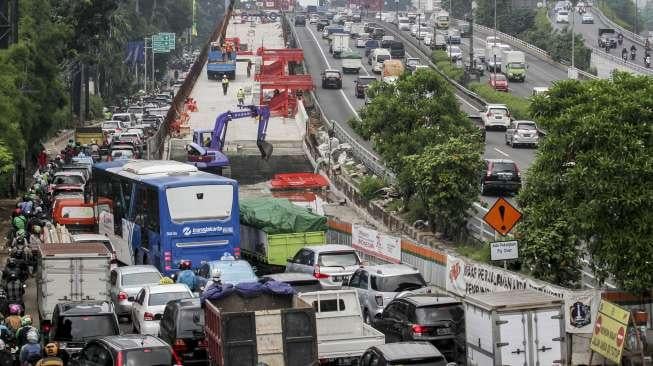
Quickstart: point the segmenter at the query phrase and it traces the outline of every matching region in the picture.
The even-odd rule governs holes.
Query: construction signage
[[[616,305],[602,299],[600,304],[591,341],[591,350],[600,354],[613,362],[620,363],[630,316],[630,312]]]
[[[513,229],[517,222],[521,219],[522,215],[518,210],[502,197],[501,196],[484,216],[484,221],[502,235],[506,235]]]

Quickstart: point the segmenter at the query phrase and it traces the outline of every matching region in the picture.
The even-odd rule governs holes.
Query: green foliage
[[[597,5],[604,15],[617,24],[626,29],[632,31],[634,30],[634,25],[636,10],[634,1],[628,0],[600,0]],[[638,28],[642,30],[642,17],[640,16]]]
[[[531,9],[513,8],[512,0],[496,0],[496,20],[497,30],[515,36],[533,27],[536,11]],[[477,2],[478,6],[475,12],[475,19],[476,23],[493,28],[495,23],[494,13],[495,0],[481,0]]]
[[[376,198],[380,195],[380,189],[386,185],[383,180],[375,176],[365,176],[359,181],[358,187],[362,197],[367,201],[370,201]]]
[[[90,109],[90,118],[94,120],[102,120],[104,117],[103,108],[105,107],[104,102],[101,96],[93,94],[95,95],[90,95],[89,99]]]
[[[455,66],[451,61],[446,51],[441,50],[437,50],[432,52],[432,58],[438,69],[448,77],[454,80],[459,83],[462,83],[464,76],[464,70]]]
[[[599,281],[610,275],[626,290],[639,292],[653,287],[653,253],[650,249],[650,240],[653,235],[653,165],[653,131],[650,126],[653,115],[653,84],[649,78],[616,72],[612,80],[574,81],[558,81],[546,96],[535,96],[531,106],[532,114],[547,132],[547,137],[542,142],[536,159],[529,171],[526,183],[518,198],[525,216],[518,228],[521,238],[520,253],[526,266],[537,276],[561,284],[571,284],[578,279],[579,258],[586,253]]]
[[[481,96],[485,100],[490,103],[495,103],[506,104],[509,108],[515,119],[531,119],[531,115],[529,110],[530,104],[530,100],[509,93],[497,91],[488,85],[479,83],[471,83],[469,86],[470,89]]]
[[[14,157],[10,149],[8,148],[6,140],[0,138],[0,194],[6,195],[9,191],[12,179],[12,174],[15,168],[14,161]]]

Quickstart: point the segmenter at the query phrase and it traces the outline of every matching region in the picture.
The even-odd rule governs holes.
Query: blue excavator
[[[261,159],[268,160],[272,154],[273,148],[271,144],[265,141],[270,114],[268,106],[244,105],[239,105],[239,110],[224,112],[217,117],[213,129],[196,129],[193,133],[193,142],[186,146],[187,154],[187,163],[195,165],[198,169],[227,177],[231,175],[230,163],[228,158],[223,152],[227,130],[229,122],[235,119],[248,118],[258,118],[257,146],[261,154]]]

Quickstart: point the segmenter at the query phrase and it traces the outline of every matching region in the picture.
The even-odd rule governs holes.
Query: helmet
[[[36,343],[39,341],[39,337],[37,331],[32,329],[28,331],[26,338],[29,343]]]
[[[10,267],[15,267],[17,264],[17,262],[15,258],[10,257],[10,258],[7,259],[7,266]]]
[[[9,307],[9,313],[12,315],[19,315],[22,309],[21,305],[17,304],[10,304]]]
[[[227,78],[226,73],[225,75],[224,73],[223,78]]]
[[[183,270],[187,270],[191,268],[191,261],[187,260],[182,260],[180,263],[180,269]]]
[[[41,232],[42,228],[38,225],[33,225],[33,231],[35,234],[39,234]]]
[[[12,281],[16,281],[18,278],[17,274],[15,272],[11,272],[10,274],[9,272],[9,280]]]
[[[48,343],[45,347],[45,351],[46,355],[52,357],[56,357],[58,354],[59,348],[58,350],[58,345],[55,343]]]
[[[32,325],[32,321],[31,316],[27,315],[26,315],[21,318],[21,326],[25,327],[26,326],[30,326]]]
[[[19,229],[16,233],[17,238],[24,239],[26,235],[26,233],[24,229]]]
[[[221,278],[221,270],[218,268],[214,268],[211,273],[211,276],[214,281],[219,281]]]

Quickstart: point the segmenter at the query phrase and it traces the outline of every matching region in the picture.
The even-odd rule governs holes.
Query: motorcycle
[[[636,52],[635,51],[631,51],[630,58],[631,62],[633,60],[635,60],[636,54]]]
[[[650,55],[649,57],[645,57],[644,61],[645,65],[646,68],[650,68],[651,64],[650,59]]]

